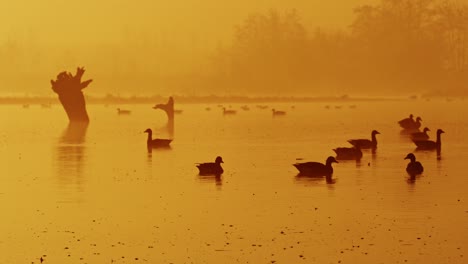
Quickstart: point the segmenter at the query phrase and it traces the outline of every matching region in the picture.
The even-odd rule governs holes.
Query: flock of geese
[[[354,160],[359,161],[363,156],[362,149],[370,149],[374,152],[377,147],[377,135],[380,134],[377,130],[372,130],[370,139],[353,139],[347,140],[353,147],[339,147],[332,150],[336,153],[336,157],[331,156],[327,158],[324,164],[319,162],[312,162],[296,163],[292,165],[299,171],[299,176],[324,176],[330,179],[333,173],[332,163],[338,163],[339,160]],[[441,134],[445,132],[439,128],[436,133],[436,141],[429,140],[429,135],[426,133],[431,130],[426,127],[421,131],[419,131],[422,119],[418,116],[415,120],[412,114],[408,117],[397,122],[403,129],[404,134],[408,134],[416,146],[416,150],[437,150],[440,154],[441,142]],[[222,157],[218,156],[214,162],[204,163],[200,163],[196,166],[199,170],[199,175],[221,175],[224,171],[221,165],[223,161]],[[421,163],[417,161],[414,153],[409,153],[404,159],[410,160],[406,168],[407,173],[412,177],[422,174],[424,169]],[[168,148],[173,139],[152,139],[152,130],[148,128],[143,132],[148,134],[147,141],[147,145],[148,149],[153,148]],[[236,114],[235,110],[223,108],[222,106],[223,114]],[[285,115],[287,112],[272,109],[273,115]]]
[[[322,176],[331,177],[333,170],[332,163],[338,163],[338,160],[360,160],[363,156],[361,149],[370,149],[375,150],[377,147],[377,142],[376,135],[380,133],[374,129],[371,134],[371,139],[352,139],[347,141],[354,147],[342,147],[334,149],[334,150],[337,155],[336,157],[329,156],[325,163],[313,162],[299,163],[293,164],[299,171],[300,175],[317,176]],[[426,133],[431,130],[425,126],[422,132],[418,130],[421,126],[422,119],[418,117],[414,119],[413,115],[408,116],[410,117],[399,121],[398,124],[402,127],[405,134],[409,134],[412,140],[416,146],[416,150],[437,150],[440,154],[441,146],[441,134],[446,132],[439,128],[436,133],[436,141],[429,140],[429,135]],[[409,153],[404,159],[410,159],[405,171],[412,177],[414,177],[423,173],[424,169],[421,163],[417,161],[415,156],[413,153]]]

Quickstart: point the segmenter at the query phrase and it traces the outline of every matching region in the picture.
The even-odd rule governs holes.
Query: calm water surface
[[[273,108],[289,111],[285,117],[272,118],[271,109],[261,110],[252,105],[250,111],[241,111],[239,105],[231,105],[239,111],[236,116],[223,116],[219,108],[211,104],[211,111],[204,110],[208,105],[178,105],[184,112],[176,117],[174,132],[166,129],[166,115],[145,105],[110,106],[92,105],[87,108],[92,120],[88,127],[68,127],[65,113],[58,104],[47,110],[35,105],[26,110],[18,106],[0,106],[1,129],[0,134],[0,263],[40,263],[41,255],[46,263],[468,263],[468,179],[466,170],[468,158],[468,107],[464,101],[432,102],[378,102],[356,103],[356,110],[343,103],[343,109],[325,109],[325,103],[290,104],[269,104]],[[335,164],[334,183],[327,183],[324,179],[299,178],[293,165],[299,157],[306,161],[325,161],[335,147],[348,146],[347,140],[353,138],[369,138],[372,129],[380,130],[377,153],[365,152],[361,162],[343,162]],[[413,181],[408,178],[405,171],[407,160],[403,160],[407,153],[414,151],[414,144],[401,133],[396,122],[410,114],[421,115],[433,138],[437,128],[445,129],[440,159],[435,152],[417,152],[416,156],[426,168],[424,174]],[[212,162],[218,154],[223,157],[225,173],[221,178],[197,176],[196,162]],[[145,128],[151,128],[158,137],[175,137],[171,149],[147,152]],[[133,110],[130,116],[117,116],[117,107]]]

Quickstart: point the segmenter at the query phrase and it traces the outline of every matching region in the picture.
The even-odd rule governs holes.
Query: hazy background
[[[324,1],[314,0],[226,1],[204,0],[165,1],[85,0],[78,2],[20,0],[12,2],[3,0],[0,7],[0,95],[47,95],[52,93],[49,82],[61,70],[74,71],[77,65],[85,66],[88,71],[85,76],[96,80],[87,90],[87,94],[100,95],[108,94],[125,95],[183,94],[192,95],[279,95],[283,96],[322,95],[393,95],[418,94],[467,95],[468,17],[467,1],[417,0],[370,0]]]

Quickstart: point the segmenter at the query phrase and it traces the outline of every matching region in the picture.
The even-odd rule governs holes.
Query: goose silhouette
[[[145,130],[144,133],[148,133],[147,143],[147,147],[150,148],[168,148],[170,143],[174,140],[170,139],[152,139],[152,130],[148,128],[148,129]]]
[[[425,140],[429,139],[429,135],[426,133],[431,130],[430,129],[426,127],[423,130],[423,132],[415,132],[411,134],[411,138],[414,140]]]
[[[352,139],[347,141],[352,145],[356,147],[360,147],[362,149],[367,149],[376,148],[377,146],[376,134],[381,134],[378,131],[374,130],[371,132],[371,140],[367,139]]]
[[[197,168],[199,169],[199,175],[221,175],[224,171],[222,167],[221,168],[221,163],[224,163],[221,156],[216,157],[216,158],[214,163],[201,163],[197,164]]]
[[[410,153],[403,159],[410,159],[410,163],[407,164],[406,170],[409,175],[412,176],[418,175],[422,173],[424,169],[421,163],[417,161],[415,155],[411,153]]]
[[[337,160],[359,160],[361,159],[363,155],[359,145],[355,146],[357,147],[340,147],[332,150],[337,154],[336,159]]]
[[[413,114],[411,114],[410,113],[409,118],[401,119],[403,120],[398,121],[398,123],[402,128],[411,127],[414,123],[415,121],[413,117]]]
[[[121,115],[126,115],[131,114],[131,111],[129,110],[125,110],[118,108],[117,107],[118,114]]]
[[[417,150],[440,150],[441,146],[441,134],[444,133],[445,133],[442,129],[438,129],[436,135],[437,135],[437,139],[436,141],[426,140],[413,140],[417,147]]]
[[[237,113],[237,111],[235,110],[227,109],[223,107],[223,114],[226,115],[233,115]]]
[[[272,109],[272,112],[273,116],[281,116],[286,115],[286,112],[285,111],[281,111],[274,109]]]
[[[410,118],[404,119],[398,122],[403,129],[408,130],[418,130],[421,126],[421,121],[422,121],[421,117],[417,117],[415,121],[412,119],[412,115],[410,115]]]
[[[299,172],[300,175],[315,176],[331,176],[333,173],[332,163],[338,163],[334,157],[330,156],[331,157],[328,157],[325,164],[317,162],[313,162],[297,163],[292,165],[297,168]]]

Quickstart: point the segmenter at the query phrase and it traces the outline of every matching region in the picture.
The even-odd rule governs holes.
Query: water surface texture
[[[338,110],[333,103],[274,103],[267,109],[260,109],[251,104],[249,111],[240,110],[240,105],[232,104],[237,115],[223,116],[221,108],[214,105],[195,104],[176,106],[184,112],[176,116],[174,131],[167,128],[165,114],[146,105],[103,106],[95,105],[87,106],[91,121],[88,126],[68,126],[66,116],[60,105],[54,105],[48,109],[35,106],[25,109],[15,105],[0,107],[1,128],[0,133],[0,263],[41,263],[41,256],[44,263],[468,263],[468,179],[466,170],[468,158],[468,108],[463,100],[439,101],[358,102],[355,109],[343,102]],[[297,177],[297,170],[291,165],[299,160],[324,162],[327,157],[334,154],[333,148],[350,146],[346,141],[353,138],[369,138],[373,128],[379,131],[377,152],[365,151],[361,162],[348,161],[334,164],[335,173],[331,182],[321,178]],[[402,159],[416,148],[406,135],[401,135],[397,121],[411,114],[422,117],[424,126],[431,128],[430,135],[434,139],[437,128],[443,128],[441,155],[434,152],[414,152],[425,168],[423,175],[411,180],[404,171],[409,160]],[[220,177],[199,176],[195,162],[213,162],[216,156],[223,156],[225,173]],[[146,151],[146,135],[142,131],[151,127],[155,137],[174,138],[171,149]],[[287,111],[285,116],[272,117],[271,108]],[[132,110],[131,115],[117,115],[116,107]]]

